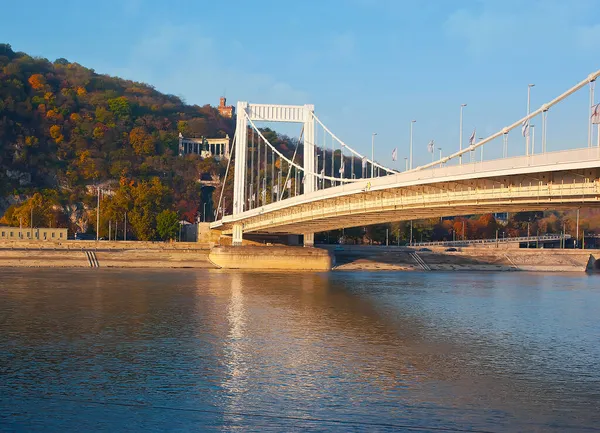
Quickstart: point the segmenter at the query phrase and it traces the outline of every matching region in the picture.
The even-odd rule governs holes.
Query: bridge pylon
[[[303,175],[302,180],[304,193],[315,192],[317,180],[315,174],[315,130],[314,105],[308,104],[300,106],[293,105],[254,104],[239,100],[237,104],[237,116],[235,138],[235,164],[234,168],[233,213],[234,218],[245,211],[248,200],[255,200],[254,194],[250,197],[246,197],[247,181],[248,129],[248,123],[259,122],[274,122],[299,123],[303,124],[304,145],[303,162]],[[243,223],[233,223],[232,245],[242,245],[243,237]],[[314,246],[314,232],[304,233],[304,246]],[[277,185],[277,194],[282,186]],[[266,185],[263,189],[263,194],[266,194]]]

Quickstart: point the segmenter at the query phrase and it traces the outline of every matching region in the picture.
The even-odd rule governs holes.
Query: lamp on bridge
[[[378,133],[374,132],[372,134],[372,149],[371,168],[371,178],[375,177],[374,176],[374,141],[375,137],[377,134]]]

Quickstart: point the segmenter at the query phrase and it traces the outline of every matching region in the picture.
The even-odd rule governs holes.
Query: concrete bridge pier
[[[314,233],[304,233],[303,236],[304,240],[303,245],[304,243],[304,247],[313,247],[314,245]]]
[[[241,224],[234,224],[232,228],[232,245],[235,246],[241,246],[243,241],[243,225]]]

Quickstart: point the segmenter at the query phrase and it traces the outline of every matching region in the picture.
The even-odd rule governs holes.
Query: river
[[[7,269],[0,269],[0,429],[4,431],[147,431],[386,431],[533,432],[600,431],[600,277],[581,274],[394,272],[249,273],[208,270],[119,270]]]

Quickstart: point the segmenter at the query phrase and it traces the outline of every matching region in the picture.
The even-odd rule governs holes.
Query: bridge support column
[[[238,102],[237,111],[236,135],[235,162],[234,170],[233,213],[234,216],[243,212],[245,201],[246,176],[247,138],[247,111],[248,102]]]
[[[314,245],[314,233],[304,233],[303,238],[304,236],[304,247],[313,247]]]
[[[242,224],[235,224],[233,225],[232,244],[234,246],[241,246],[243,241],[243,228]]]
[[[304,105],[304,156],[303,160],[305,172],[304,173],[304,193],[310,193],[316,190],[317,177],[311,173],[316,173],[318,168],[315,164],[315,121],[313,116],[314,110],[314,105]],[[314,246],[314,233],[304,233],[304,247],[310,247]]]

